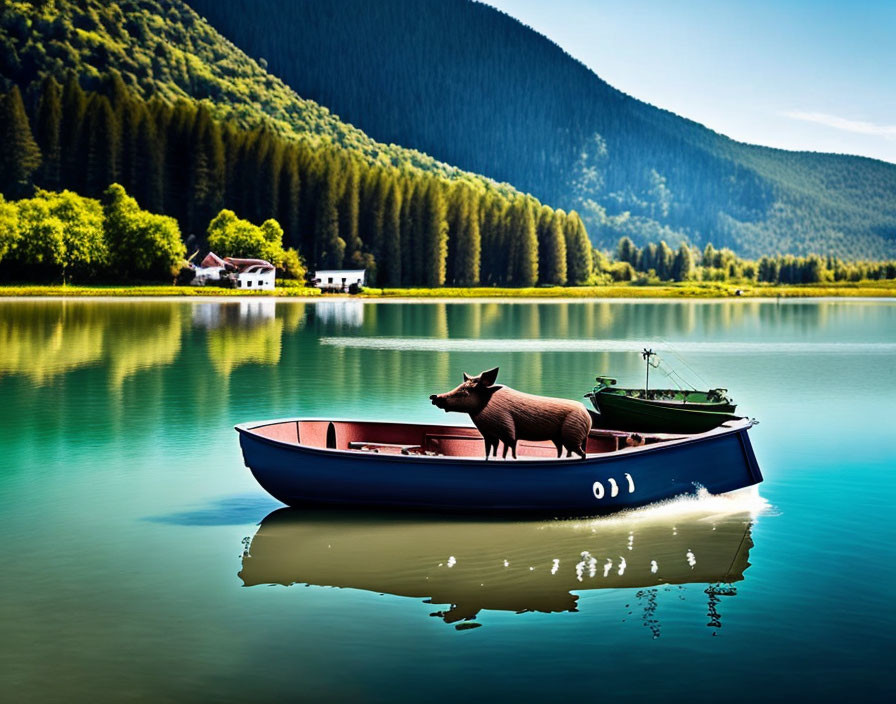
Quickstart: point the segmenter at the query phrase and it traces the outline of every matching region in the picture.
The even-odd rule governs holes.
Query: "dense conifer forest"
[[[505,185],[459,171],[397,147],[382,147],[307,100],[285,107],[282,116],[273,100],[242,104],[227,91],[240,94],[246,86],[260,95],[272,85],[285,102],[291,93],[274,80],[235,82],[230,72],[208,97],[211,69],[200,57],[245,66],[235,49],[223,40],[213,45],[206,25],[180,2],[74,3],[52,0],[41,4],[15,3],[0,14],[3,62],[0,68],[7,89],[0,100],[0,191],[10,199],[29,195],[35,186],[49,190],[69,189],[89,198],[99,197],[111,183],[119,182],[147,210],[176,218],[190,251],[205,249],[207,224],[224,207],[254,223],[276,218],[283,230],[283,245],[297,249],[311,267],[367,267],[372,281],[384,285],[518,285],[584,283],[591,277],[591,245],[579,215],[553,209]],[[180,61],[177,46],[149,39],[158,26],[161,35],[190,38],[186,76],[176,77]]]
[[[507,182],[551,204],[580,212],[596,245],[609,249],[623,235],[642,245],[663,239],[675,246],[685,240],[702,247],[709,241],[751,258],[778,252],[797,254],[820,252],[846,258],[896,256],[896,165],[860,157],[786,151],[737,143],[695,123],[622,94],[544,37],[490,6],[465,0],[228,0],[188,0],[213,26],[302,95],[326,105],[376,139],[418,149],[444,161]]]

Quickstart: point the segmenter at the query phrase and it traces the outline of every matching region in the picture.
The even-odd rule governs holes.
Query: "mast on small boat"
[[[642,352],[642,357],[646,363],[645,397],[646,398],[648,397],[649,383],[649,370],[651,366],[650,360],[652,356],[655,356],[656,354],[652,349],[644,348]]]

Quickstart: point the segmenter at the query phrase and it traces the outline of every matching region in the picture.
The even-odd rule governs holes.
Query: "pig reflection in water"
[[[500,368],[495,367],[472,378],[464,372],[464,382],[450,392],[429,396],[432,404],[447,411],[467,412],[485,440],[486,460],[494,450],[495,457],[499,440],[504,443],[503,458],[511,450],[515,460],[517,440],[539,441],[550,440],[555,444],[559,458],[565,447],[568,457],[575,453],[584,459],[586,441],[591,428],[591,418],[583,404],[575,401],[526,394],[502,385],[494,385]]]

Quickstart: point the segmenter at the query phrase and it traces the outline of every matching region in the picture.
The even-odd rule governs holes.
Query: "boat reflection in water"
[[[239,575],[246,587],[262,584],[302,584],[351,588],[428,600],[451,607],[433,614],[462,629],[480,624],[470,623],[481,610],[556,612],[577,611],[577,591],[612,588],[647,588],[690,583],[707,584],[710,626],[718,626],[718,596],[737,593],[732,584],[743,580],[752,543],[750,530],[756,513],[733,506],[720,514],[718,502],[729,503],[725,497],[708,497],[713,510],[702,508],[700,499],[679,501],[679,507],[659,506],[607,518],[532,522],[506,522],[393,514],[281,508],[268,515],[246,546]]]

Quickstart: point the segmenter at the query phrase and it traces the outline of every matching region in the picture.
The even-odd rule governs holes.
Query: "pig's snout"
[[[441,408],[444,407],[444,400],[440,399],[438,395],[433,394],[429,397],[433,405]]]

